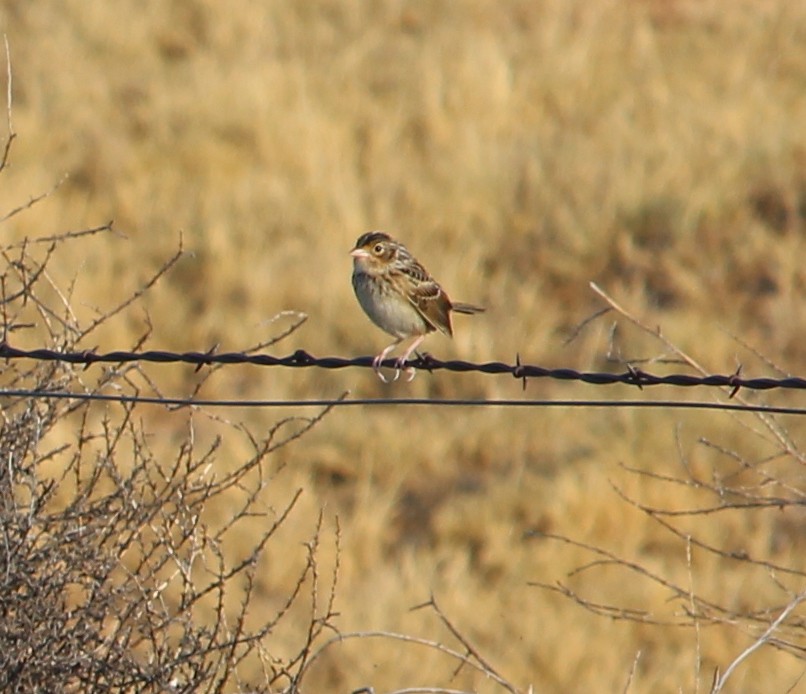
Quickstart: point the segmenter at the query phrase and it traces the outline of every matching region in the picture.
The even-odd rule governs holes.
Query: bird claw
[[[398,382],[402,371],[406,374],[406,381],[411,382],[416,375],[416,369],[412,366],[407,366],[409,354],[413,353],[411,349],[405,354],[397,358],[394,363],[394,367],[395,371],[394,376],[391,380],[385,377],[381,369],[384,360],[395,345],[392,345],[374,358],[372,362],[373,370],[383,383]]]
[[[377,359],[373,361],[373,369],[380,380],[384,383],[391,383],[399,380],[401,373],[406,373],[406,382],[411,382],[416,375],[416,369],[411,366],[406,366],[406,360],[397,360],[395,364],[395,372],[393,377],[389,380],[382,372],[381,360]]]
[[[374,371],[379,378],[383,383],[388,383],[390,382],[383,374],[381,370],[381,362],[383,361],[383,357],[380,355],[373,359],[372,366]]]
[[[405,372],[407,376],[406,381],[409,382],[413,381],[413,380],[416,375],[416,369],[412,366],[406,367],[407,359],[400,357],[396,362],[396,372],[394,380],[396,381],[399,378],[401,371]]]

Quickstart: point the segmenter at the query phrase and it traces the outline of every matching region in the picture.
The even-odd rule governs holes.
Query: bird
[[[476,305],[452,301],[442,287],[414,257],[403,244],[382,231],[370,231],[359,237],[350,253],[353,259],[352,283],[358,302],[373,323],[397,339],[373,359],[373,368],[382,381],[388,382],[379,369],[381,364],[400,343],[410,338],[415,338],[396,362],[396,372],[393,380],[397,380],[409,357],[421,344],[428,333],[438,330],[452,338],[451,312],[473,314],[484,312],[484,308]],[[407,380],[411,381],[417,372],[409,366]]]

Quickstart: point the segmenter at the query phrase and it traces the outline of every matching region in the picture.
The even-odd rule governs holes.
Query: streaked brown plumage
[[[452,337],[451,312],[472,314],[484,311],[483,307],[451,301],[446,292],[404,246],[383,232],[373,231],[360,236],[351,252],[354,264],[352,282],[359,303],[372,321],[379,327],[397,339],[374,359],[373,366],[381,378],[385,380],[379,370],[381,363],[397,345],[407,338],[416,338],[397,361],[396,380],[405,363],[429,332],[438,330]],[[411,368],[409,381],[415,372]]]

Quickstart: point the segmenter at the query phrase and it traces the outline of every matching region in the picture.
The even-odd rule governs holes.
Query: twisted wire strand
[[[492,375],[509,375],[518,379],[545,378],[568,381],[578,381],[595,385],[625,384],[641,388],[659,385],[668,385],[682,387],[705,387],[732,388],[731,396],[741,388],[761,391],[777,389],[806,390],[806,379],[792,376],[780,378],[744,378],[737,372],[729,375],[717,374],[701,376],[685,374],[656,375],[636,368],[629,368],[622,373],[582,372],[567,368],[547,368],[536,365],[522,364],[518,358],[515,364],[499,362],[476,363],[459,360],[442,361],[430,355],[422,355],[407,362],[407,366],[426,371],[476,372]],[[102,353],[92,350],[73,352],[62,352],[46,349],[22,350],[3,342],[0,346],[0,359],[29,359],[43,361],[53,361],[90,366],[94,364],[144,362],[169,364],[184,363],[199,367],[216,364],[246,364],[269,367],[341,369],[351,367],[372,368],[374,359],[370,356],[352,358],[332,357],[316,357],[303,350],[298,350],[289,355],[281,357],[264,354],[197,352],[176,352],[153,350],[139,352],[117,351]],[[391,368],[397,367],[395,359],[389,358],[381,365]]]

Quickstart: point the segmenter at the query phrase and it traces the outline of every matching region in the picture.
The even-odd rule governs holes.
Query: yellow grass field
[[[488,312],[454,320],[455,337],[431,336],[423,347],[439,358],[530,363],[592,371],[624,371],[611,353],[654,373],[692,372],[662,342],[613,312],[594,320],[569,342],[577,326],[606,304],[588,285],[591,281],[710,372],[757,376],[806,375],[806,3],[783,0],[559,0],[373,1],[359,0],[5,1],[0,14],[12,57],[14,142],[2,183],[3,213],[62,182],[50,196],[2,224],[4,243],[95,226],[112,219],[117,232],[73,241],[48,270],[80,319],[88,321],[138,288],[182,244],[187,254],[145,298],[95,333],[85,348],[128,349],[152,322],[149,349],[239,351],[269,338],[290,323],[280,311],[304,311],[309,320],[270,352],[347,356],[374,355],[389,343],[354,301],[348,252],[361,232],[381,228],[402,240],[457,300],[483,304]],[[251,618],[257,625],[276,614],[293,585],[322,510],[320,558],[323,578],[332,572],[337,521],[340,538],[335,624],[341,632],[396,632],[465,650],[424,604],[433,596],[442,611],[497,672],[521,692],[703,692],[806,585],[806,515],[794,505],[665,518],[679,537],[636,506],[688,511],[742,500],[741,492],[802,500],[806,494],[806,419],[783,415],[768,426],[753,415],[662,409],[353,407],[333,410],[309,433],[270,457],[265,505],[280,510],[299,488],[301,500],[265,553]],[[635,389],[544,380],[521,381],[478,374],[421,373],[410,383],[383,384],[368,370],[232,368],[219,370],[200,392],[213,398],[447,397],[728,401],[716,390]],[[394,691],[417,687],[480,692],[506,691],[500,684],[434,649],[381,636],[331,645],[308,671],[305,692]],[[802,605],[775,646],[765,645],[736,667],[724,692],[806,691]],[[262,433],[283,417],[316,411],[218,411],[192,415],[197,440],[225,437],[215,465],[236,466],[249,454],[249,443],[222,419]],[[138,408],[155,450],[170,451],[189,430],[188,412]],[[263,644],[272,657],[287,658],[298,650],[311,615],[299,608]],[[152,366],[146,371],[164,394],[187,395],[201,376],[188,366]],[[546,533],[603,549],[689,592],[687,599],[641,574]],[[741,393],[748,401],[804,407],[804,392]],[[623,608],[605,617],[542,585],[560,583],[592,603]],[[698,619],[695,597],[726,608],[719,620]],[[732,490],[725,498],[691,482],[694,477]],[[39,338],[22,330],[11,342],[32,347]],[[245,665],[248,687],[264,685]],[[698,541],[736,554],[718,557]],[[210,508],[210,524],[229,510]],[[238,556],[238,537],[225,550]]]

